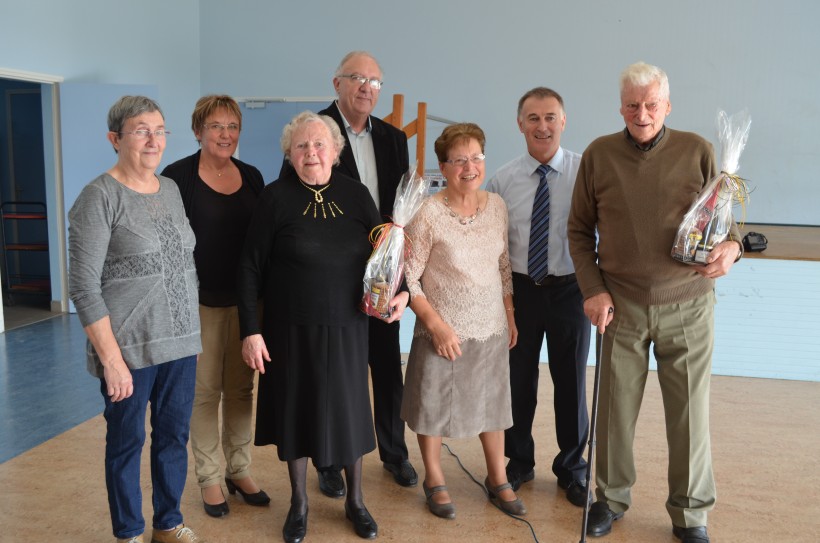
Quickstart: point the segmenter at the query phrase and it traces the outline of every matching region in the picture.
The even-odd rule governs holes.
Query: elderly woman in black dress
[[[344,512],[361,538],[375,538],[378,526],[363,504],[361,485],[362,456],[375,448],[368,385],[368,317],[359,310],[365,264],[372,250],[368,240],[370,230],[382,221],[367,188],[361,183],[331,171],[345,142],[334,120],[311,112],[300,113],[284,129],[281,142],[284,154],[296,170],[265,187],[253,216],[239,266],[239,310],[244,362],[260,373],[255,444],[277,444],[279,458],[287,462],[292,491],[291,506],[282,531],[286,543],[303,541],[307,526],[306,466],[309,456],[319,465],[344,465],[348,489]],[[408,293],[401,292],[390,302],[394,309],[390,322],[399,319],[408,301]],[[261,297],[264,304],[264,318],[260,326],[256,301]]]

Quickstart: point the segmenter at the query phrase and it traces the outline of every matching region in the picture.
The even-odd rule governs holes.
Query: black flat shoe
[[[398,463],[383,462],[384,469],[392,474],[397,484],[404,487],[415,487],[418,482],[418,475],[408,459]]]
[[[597,501],[590,506],[588,517],[587,534],[594,537],[599,537],[610,533],[612,528],[612,522],[623,517],[624,513],[615,513],[609,508],[606,501]]]
[[[673,525],[673,532],[674,536],[681,540],[682,543],[709,543],[710,540],[705,526],[692,527],[684,528]]]
[[[344,480],[343,479],[340,470],[334,469],[322,469],[317,471],[320,491],[325,495],[332,498],[339,498],[344,497],[346,492]]]
[[[510,484],[513,491],[516,492],[518,491],[523,483],[529,482],[533,480],[535,476],[533,469],[525,473],[521,473],[514,470],[507,469],[506,472],[508,481]]]
[[[229,507],[226,501],[224,501],[221,503],[212,505],[205,502],[203,497],[203,504],[205,512],[210,516],[215,518],[219,518],[224,516],[229,513]],[[224,500],[224,494],[223,497]]]
[[[304,514],[299,514],[293,506],[290,507],[282,532],[285,543],[301,543],[304,539],[306,535],[308,510],[306,509]]]
[[[356,533],[360,537],[366,539],[373,539],[377,537],[378,531],[378,527],[376,522],[364,506],[360,508],[353,507],[347,502],[345,502],[345,510],[346,518],[352,522]]]
[[[579,507],[584,507],[587,501],[588,497],[587,487],[582,482],[574,480],[565,485],[559,478],[558,483],[559,487],[566,491],[567,500],[572,504]],[[590,502],[592,498],[590,494],[589,498]]]
[[[264,506],[270,503],[270,497],[262,490],[255,493],[247,493],[240,487],[234,483],[231,479],[225,478],[225,482],[229,493],[233,495],[239,492],[242,496],[247,504],[255,506]]]

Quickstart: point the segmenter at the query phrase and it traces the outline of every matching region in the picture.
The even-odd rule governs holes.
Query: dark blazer
[[[403,175],[409,168],[409,160],[407,142],[407,138],[403,131],[398,129],[378,118],[371,115],[372,138],[377,169],[379,198],[379,211],[383,217],[392,216],[394,203],[397,187]],[[340,157],[340,164],[334,166],[334,170],[356,180],[361,181],[347,133],[337,105],[335,101],[326,108],[317,113],[329,116],[338,124],[346,143]],[[290,163],[285,158],[280,173],[280,178],[287,172],[293,171]]]

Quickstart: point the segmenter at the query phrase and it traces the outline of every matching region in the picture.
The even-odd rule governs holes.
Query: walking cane
[[[586,536],[590,506],[591,490],[591,475],[594,458],[594,453],[596,445],[596,431],[601,364],[603,341],[603,334],[596,332],[596,363],[594,375],[594,380],[592,410],[590,425],[588,460],[586,471],[586,484],[587,492],[582,521],[582,529],[580,543],[586,543]],[[610,307],[609,313],[613,313],[613,308]]]

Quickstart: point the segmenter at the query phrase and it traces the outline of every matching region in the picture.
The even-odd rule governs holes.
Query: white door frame
[[[0,67],[0,78],[10,79],[43,84],[51,85],[51,134],[44,134],[44,141],[50,140],[54,156],[52,167],[48,168],[48,161],[46,161],[46,182],[53,178],[55,190],[47,203],[50,218],[48,222],[56,221],[49,225],[49,232],[56,232],[57,242],[48,244],[54,248],[53,258],[59,259],[59,273],[56,278],[52,272],[52,281],[60,281],[60,300],[50,302],[52,312],[66,312],[68,308],[68,287],[65,223],[65,215],[63,191],[59,98],[59,84],[64,81],[64,77]],[[0,310],[0,333],[5,330],[3,312]]]

